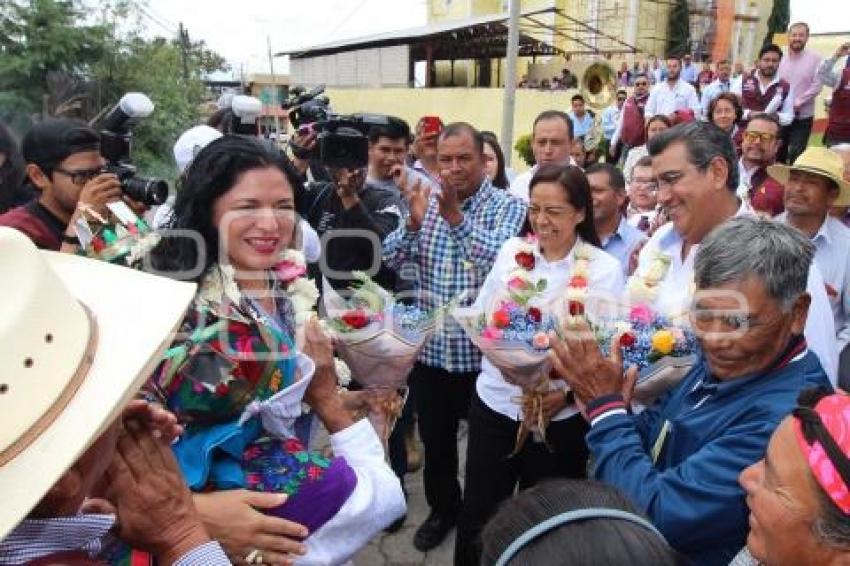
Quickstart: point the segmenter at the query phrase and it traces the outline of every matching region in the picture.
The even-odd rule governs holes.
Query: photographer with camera
[[[27,178],[40,194],[37,198],[22,206],[11,210],[0,216],[0,225],[15,228],[27,235],[39,248],[58,251],[64,241],[76,239],[73,227],[83,205],[102,212],[106,203],[122,199],[121,182],[115,174],[104,172],[106,161],[100,154],[100,135],[82,121],[66,119],[53,119],[36,124],[24,138],[22,146]]]
[[[366,183],[367,171],[366,163],[359,164],[351,162],[344,167],[342,163],[329,165],[327,169],[331,177],[331,181],[314,181],[295,188],[296,210],[316,231],[320,237],[331,234],[322,247],[326,266],[335,272],[366,271],[372,269],[376,257],[380,258],[380,248],[375,249],[375,243],[370,234],[376,238],[379,246],[387,235],[398,227],[402,214],[403,203],[399,191]],[[382,264],[373,279],[381,286],[388,289],[396,289],[396,275]],[[349,278],[326,277],[328,282],[334,289],[347,289],[353,281]],[[335,135],[353,140],[364,136],[352,128],[340,128],[335,131]],[[335,230],[358,230],[365,233],[361,236],[333,236]],[[305,147],[311,146],[311,140],[306,139]]]

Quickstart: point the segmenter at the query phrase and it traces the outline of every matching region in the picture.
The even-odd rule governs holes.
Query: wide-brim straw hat
[[[767,167],[768,174],[784,186],[788,183],[791,171],[798,171],[812,174],[827,178],[835,182],[839,188],[839,195],[832,206],[850,206],[850,183],[843,179],[844,164],[840,155],[829,149],[821,147],[810,147],[805,150],[791,166],[780,164],[775,164]]]
[[[195,285],[69,254],[39,251],[24,234],[9,228],[0,229],[0,413],[0,540],[8,534],[32,509],[65,472],[115,420],[159,362],[194,295]]]

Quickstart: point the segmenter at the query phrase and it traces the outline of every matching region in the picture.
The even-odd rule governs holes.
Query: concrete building
[[[549,63],[541,76],[552,76],[563,66],[571,66],[582,59],[603,57],[615,61],[642,61],[653,55],[663,57],[666,45],[668,17],[673,3],[667,0],[521,0],[522,13],[550,9],[554,11],[534,17],[543,25],[534,32],[534,36],[567,54]],[[773,2],[750,0],[689,0],[692,48],[697,60],[727,57],[747,63],[754,60],[765,34]],[[508,0],[428,0],[428,20],[430,24],[504,13],[508,11]],[[462,83],[469,75],[470,62],[455,62],[453,76],[455,83]],[[535,74],[534,65],[546,62],[530,60],[519,64],[520,74]],[[629,53],[623,47],[634,47],[633,53]]]

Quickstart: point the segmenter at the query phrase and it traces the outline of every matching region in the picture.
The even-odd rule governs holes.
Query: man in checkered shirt
[[[384,260],[388,265],[404,274],[410,265],[416,268],[417,300],[420,307],[429,310],[440,307],[464,293],[469,301],[473,300],[490,269],[502,244],[520,231],[526,212],[526,204],[503,190],[494,187],[484,173],[483,140],[479,132],[467,123],[455,123],[445,127],[438,140],[438,163],[441,172],[442,184],[439,194],[430,194],[428,187],[415,183],[406,189],[405,196],[409,204],[409,216],[405,224],[388,236],[384,243]],[[414,547],[424,552],[438,545],[455,523],[462,499],[458,475],[457,431],[459,420],[466,416],[476,377],[479,373],[481,355],[454,320],[448,318],[424,348],[410,376],[410,384],[419,417],[419,428],[425,452],[424,483],[426,496],[431,512],[414,537]]]

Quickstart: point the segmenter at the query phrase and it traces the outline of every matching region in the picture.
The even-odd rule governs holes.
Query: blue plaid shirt
[[[461,204],[464,220],[453,228],[440,216],[436,197],[432,197],[419,232],[408,232],[404,223],[386,238],[383,246],[385,263],[403,274],[411,264],[416,268],[417,298],[420,307],[429,310],[441,307],[462,294],[466,294],[466,303],[471,303],[490,270],[503,243],[519,232],[526,214],[526,204],[503,190],[494,188],[486,178],[475,194]],[[441,368],[453,373],[480,371],[481,354],[451,317],[447,317],[420,353],[419,362],[430,366]]]

